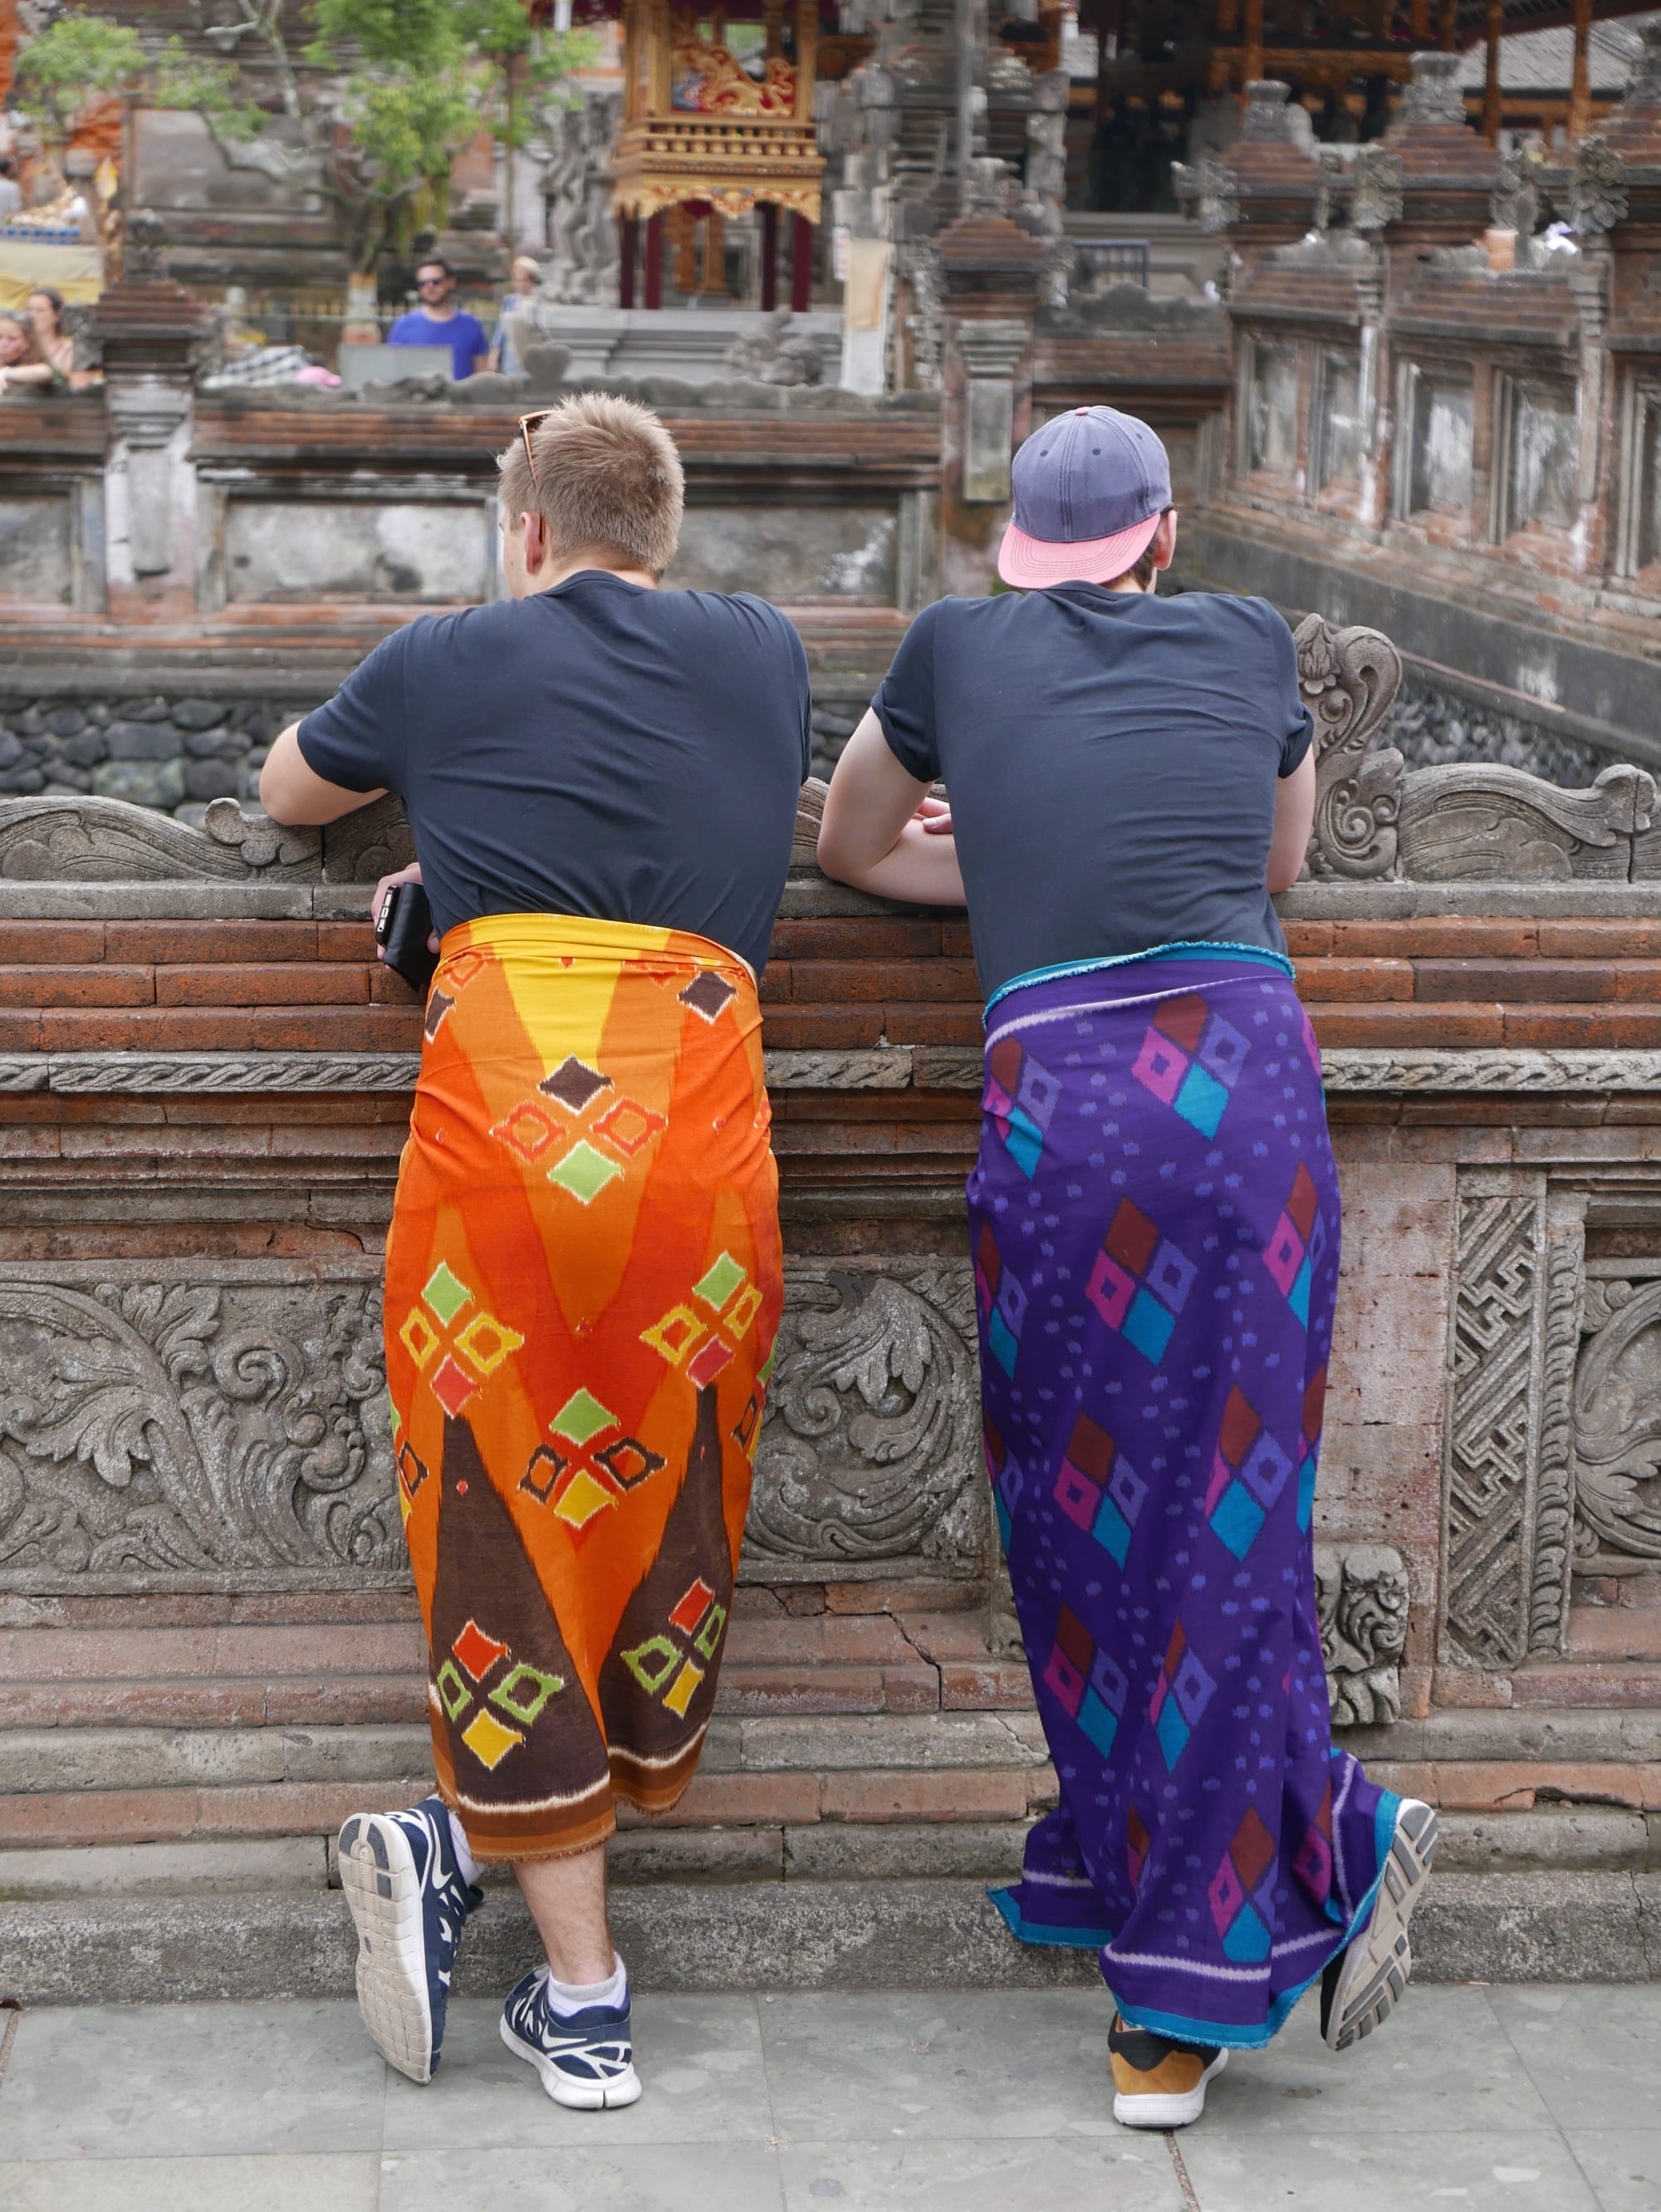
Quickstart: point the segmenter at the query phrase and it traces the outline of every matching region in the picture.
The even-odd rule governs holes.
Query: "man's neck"
[[[647,589],[658,588],[658,580],[649,572],[639,568],[617,567],[602,560],[578,557],[546,571],[539,570],[529,576],[530,596],[552,590],[579,574],[597,573],[612,575],[631,585]]]
[[[424,304],[421,311],[428,320],[446,321],[456,318],[458,309],[452,299],[441,303]]]

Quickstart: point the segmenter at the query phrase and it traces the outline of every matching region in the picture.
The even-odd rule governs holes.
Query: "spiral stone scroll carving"
[[[100,1269],[13,1266],[0,1272],[0,1589],[279,1587],[405,1577],[385,1407],[379,1285],[369,1269],[319,1283],[312,1273],[253,1263],[223,1263],[211,1285],[161,1263],[124,1263]]]
[[[985,1514],[980,1469],[973,1297],[967,1265],[882,1271],[791,1267],[747,1530],[746,1553],[770,1581],[791,1569],[819,1575],[906,1557],[928,1559],[937,1572],[971,1574],[984,1571]]]
[[[1314,1547],[1317,1607],[1328,1686],[1331,1718],[1335,1725],[1393,1724],[1400,1716],[1399,1664],[1405,1647],[1409,1607],[1409,1586],[1404,1562],[1394,1547],[1379,1545],[1318,1545]]]
[[[1397,830],[1404,770],[1403,757],[1395,748],[1373,749],[1383,720],[1395,698],[1403,675],[1400,654],[1383,633],[1359,626],[1336,628],[1312,613],[1294,632],[1300,690],[1313,720],[1317,781],[1316,813],[1306,862],[1306,873],[1314,878],[1385,878],[1397,872]]]

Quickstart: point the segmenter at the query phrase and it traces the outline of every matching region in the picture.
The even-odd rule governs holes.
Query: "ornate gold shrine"
[[[765,40],[750,68],[726,46],[726,24],[741,11],[671,5],[671,0],[628,0],[624,12],[625,89],[623,116],[614,155],[613,206],[619,216],[650,217],[667,209],[700,202],[724,216],[771,204],[818,224],[824,161],[817,148],[814,112],[819,0],[766,0],[760,16]]]

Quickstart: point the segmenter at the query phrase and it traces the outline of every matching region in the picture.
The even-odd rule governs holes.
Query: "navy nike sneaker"
[[[464,1882],[456,1862],[447,1808],[435,1794],[404,1812],[352,1815],[339,1831],[338,1857],[341,1881],[361,1941],[355,1978],[361,2012],[369,2033],[388,2063],[415,2082],[427,2082],[439,2063],[452,1967],[464,1923],[485,1901],[482,1891]]]
[[[629,2106],[641,2096],[642,2086],[633,2067],[630,2006],[627,1991],[621,2007],[591,2006],[565,2016],[555,2010],[550,1996],[547,1966],[525,1975],[509,1995],[504,2008],[500,2033],[507,2048],[536,2068],[548,2094],[560,2105],[590,2111]]]

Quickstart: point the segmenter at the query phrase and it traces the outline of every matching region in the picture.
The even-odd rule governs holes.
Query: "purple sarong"
[[[1031,1831],[1021,1879],[994,1899],[1023,1942],[1100,1948],[1102,1972],[1126,2021],[1179,2041],[1260,2047],[1371,1910],[1399,1803],[1331,1744],[1313,1581],[1311,1516],[1338,1268],[1339,1203],[1315,1041],[1282,958],[1232,945],[1185,945],[1018,979],[990,1005],[981,1146],[967,1188],[977,1292],[986,1455],[1038,1705],[1059,1778],[1059,1807]]]

